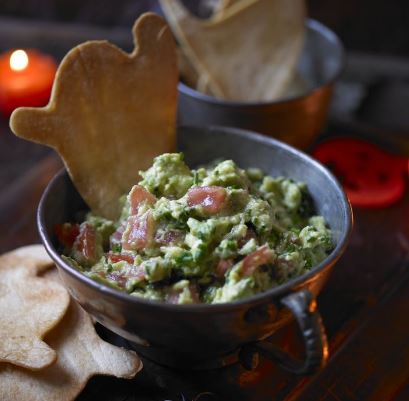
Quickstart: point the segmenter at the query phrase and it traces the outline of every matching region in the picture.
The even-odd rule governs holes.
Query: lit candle
[[[0,55],[0,111],[7,116],[16,108],[22,106],[43,106],[47,104],[49,99],[57,67],[55,61],[49,56],[41,53],[35,50],[14,50]]]

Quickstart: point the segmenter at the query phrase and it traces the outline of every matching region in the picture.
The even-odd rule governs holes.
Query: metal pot
[[[239,355],[243,365],[250,366],[258,352],[276,360],[292,372],[309,373],[325,363],[328,353],[326,339],[315,301],[333,266],[345,249],[351,231],[352,219],[350,206],[340,185],[329,171],[305,154],[287,145],[267,137],[238,129],[217,127],[179,127],[178,132],[178,148],[185,153],[186,162],[191,166],[206,163],[218,158],[233,159],[242,167],[258,167],[272,175],[284,175],[307,183],[315,203],[317,212],[325,217],[333,232],[335,248],[324,261],[307,273],[280,286],[243,300],[222,304],[174,305],[137,298],[97,283],[67,264],[60,256],[54,232],[55,225],[74,220],[76,215],[87,208],[65,171],[60,172],[49,184],[42,197],[38,211],[38,223],[40,235],[48,252],[57,265],[61,278],[73,297],[100,323],[131,342],[139,353],[159,363],[174,367],[207,368],[230,363]],[[264,340],[291,318],[291,314],[297,319],[305,339],[306,351],[306,360],[297,362]]]
[[[344,52],[342,44],[336,35],[328,28],[315,20],[306,20],[306,40],[297,69],[298,79],[303,81],[306,86],[300,94],[291,95],[275,101],[267,102],[238,102],[222,100],[202,93],[181,82],[179,84],[178,120],[181,125],[218,125],[242,128],[266,134],[301,149],[306,149],[322,131],[325,125],[335,80],[339,77],[344,65]]]

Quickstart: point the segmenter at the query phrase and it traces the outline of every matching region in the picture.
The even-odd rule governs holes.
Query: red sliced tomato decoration
[[[189,189],[187,196],[189,206],[201,206],[205,213],[212,215],[217,213],[221,211],[224,207],[227,194],[225,188],[217,186],[206,186],[202,187],[196,187]]]
[[[55,232],[57,236],[59,242],[66,248],[72,248],[73,245],[76,238],[79,234],[80,231],[79,224],[63,223],[65,224],[59,224],[55,226]]]
[[[405,172],[407,160],[397,156],[391,155],[372,143],[359,139],[343,137],[328,140],[318,145],[313,152],[313,156],[327,167],[335,174],[342,184],[352,205],[362,207],[382,207],[391,205],[400,199],[405,192],[406,183]]]

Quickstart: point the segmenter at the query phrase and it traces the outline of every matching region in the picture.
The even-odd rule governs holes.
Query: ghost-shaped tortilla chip
[[[55,362],[57,356],[55,351],[43,341],[44,336],[57,325],[64,315],[69,305],[69,295],[65,288],[59,283],[47,281],[37,275],[53,265],[51,260],[41,245],[23,247],[0,256],[0,361],[34,370],[42,369]]]
[[[97,335],[90,316],[72,299],[63,321],[47,336],[47,342],[57,351],[58,359],[54,365],[36,372],[20,369],[10,365],[0,365],[0,400],[60,401],[71,401],[75,399],[85,386],[89,379],[95,375],[108,375],[128,379],[133,378],[142,368],[142,363],[135,352],[120,348],[104,341]]]
[[[94,213],[113,220],[119,216],[118,198],[129,190],[138,180],[138,172],[149,167],[154,156],[174,150],[176,139],[176,114],[178,74],[176,49],[172,34],[164,19],[152,13],[146,13],[137,20],[133,28],[135,48],[130,55],[107,41],[90,41],[79,45],[71,50],[62,61],[57,72],[49,104],[43,108],[20,108],[14,111],[10,120],[11,129],[17,136],[50,146],[59,153],[78,191]]]

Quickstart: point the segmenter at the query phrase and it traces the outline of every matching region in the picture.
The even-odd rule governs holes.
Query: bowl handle
[[[281,299],[281,303],[291,311],[295,318],[301,330],[306,350],[305,355],[305,360],[301,361],[282,351],[268,341],[259,341],[244,346],[240,352],[240,360],[243,366],[248,369],[253,369],[258,365],[259,354],[273,361],[289,372],[302,375],[311,374],[315,372],[326,364],[328,357],[328,346],[327,339],[321,317],[318,311],[316,301],[310,291],[306,290],[302,290],[291,294]]]

